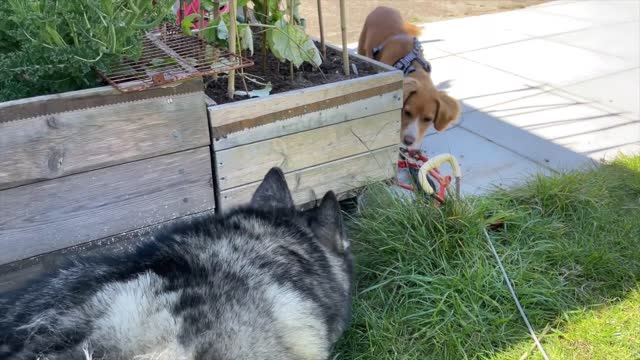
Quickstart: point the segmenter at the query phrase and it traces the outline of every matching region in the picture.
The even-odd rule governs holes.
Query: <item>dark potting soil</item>
[[[297,70],[294,66],[294,77],[293,82],[290,77],[289,63],[282,63],[267,50],[265,70],[262,65],[261,36],[254,35],[254,54],[242,53],[245,57],[250,58],[256,64],[243,70],[246,75],[263,83],[271,83],[272,87],[271,94],[276,94],[292,90],[299,89],[375,74],[379,72],[373,65],[358,59],[350,58],[350,64],[355,64],[358,74],[354,74],[353,68],[350,72],[350,76],[344,76],[341,53],[328,47],[319,70],[313,66],[307,63],[302,64]],[[250,97],[235,95],[233,100],[226,97],[228,80],[225,76],[220,76],[216,81],[210,78],[204,79],[207,84],[206,94],[219,104],[241,101]],[[236,71],[235,90],[245,91],[245,83],[249,91],[261,89],[265,87],[247,80],[243,82],[239,71]],[[320,44],[316,42],[316,46],[320,49]]]

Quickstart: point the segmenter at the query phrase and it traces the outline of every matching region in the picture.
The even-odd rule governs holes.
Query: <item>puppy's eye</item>
[[[412,115],[410,111],[406,110],[403,111],[405,112],[403,112],[405,116],[410,117],[412,117]]]
[[[431,122],[432,120],[432,118],[428,117],[424,118],[423,117],[423,121],[426,123]]]

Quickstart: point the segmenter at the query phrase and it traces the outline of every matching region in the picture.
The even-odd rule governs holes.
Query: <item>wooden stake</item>
[[[237,0],[230,0],[230,22],[228,42],[229,47],[229,51],[232,55],[236,53],[237,27],[236,21],[237,15]],[[235,70],[231,70],[229,73],[227,94],[228,98],[232,99],[234,94],[235,88]]]
[[[214,1],[213,4],[213,13],[214,19],[218,19],[220,16],[220,2],[218,1]]]
[[[295,25],[294,12],[294,0],[290,0],[289,3],[289,20],[291,25]],[[290,81],[293,82],[294,78],[294,67],[293,62],[290,61],[289,67],[290,75]]]
[[[319,28],[321,45],[321,49],[323,56],[323,58],[326,58],[326,48],[324,35],[323,20],[322,11],[321,0],[317,0],[318,16],[319,24]]]
[[[263,31],[262,34],[261,58],[262,60],[262,69],[263,73],[266,72],[267,45],[267,36],[266,31]],[[261,20],[262,24],[266,24],[268,20],[269,14],[268,0],[263,0],[263,6],[266,14],[262,14],[262,18]]]
[[[347,45],[347,38],[346,19],[345,0],[340,0],[340,16],[341,24],[342,44],[342,48],[343,54],[342,52],[343,62],[343,69],[346,76],[350,76],[350,70],[349,57]]]
[[[201,38],[203,37],[202,32],[204,21],[204,9],[202,5],[202,2],[200,2],[199,5],[199,18],[198,22],[199,28],[198,36]]]

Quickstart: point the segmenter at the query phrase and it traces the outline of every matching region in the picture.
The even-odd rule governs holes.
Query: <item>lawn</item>
[[[495,191],[489,195],[449,204],[439,209],[431,206],[430,202],[398,200],[379,186],[369,189],[367,207],[350,221],[357,262],[354,320],[336,350],[336,359],[518,359],[530,349],[533,343],[510,295],[482,233],[482,227],[500,221],[505,226],[490,233],[523,306],[538,334],[546,332],[541,341],[553,359],[640,359],[640,156],[620,160],[587,172],[575,172],[553,177],[536,177],[524,186],[516,189]],[[540,356],[534,349],[528,358],[539,360]]]

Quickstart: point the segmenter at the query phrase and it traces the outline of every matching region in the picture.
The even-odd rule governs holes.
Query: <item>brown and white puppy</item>
[[[444,131],[460,114],[460,106],[457,101],[442,91],[437,90],[432,81],[430,71],[419,61],[414,61],[410,64],[417,69],[405,76],[403,87],[403,104],[401,128],[401,143],[410,149],[417,150],[431,125],[438,131]],[[414,50],[414,39],[420,35],[421,29],[417,26],[404,21],[401,15],[397,10],[387,7],[378,7],[368,15],[359,38],[358,53],[392,66],[398,61]],[[378,54],[373,53],[375,48],[379,49]]]

